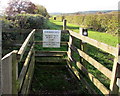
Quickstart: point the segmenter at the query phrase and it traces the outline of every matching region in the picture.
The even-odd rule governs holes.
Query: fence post
[[[68,61],[70,57],[71,60],[69,61],[74,61],[72,55],[73,57],[73,50],[71,49],[71,45],[72,46],[74,41],[74,37],[70,35],[69,38],[69,43],[68,47],[69,45],[68,50]],[[70,66],[69,65],[69,67],[70,67]]]
[[[63,30],[67,30],[66,29],[67,20],[65,18],[63,21]]]
[[[18,51],[16,50],[15,49],[12,53],[12,94],[18,94],[17,88],[18,90],[17,86],[18,88],[17,78],[18,80],[18,67],[17,54]]]
[[[83,42],[85,41],[80,40],[80,50],[81,50],[86,53],[87,51],[87,43]],[[84,28],[79,28],[79,34],[84,36],[88,36],[88,30]],[[85,66],[87,62],[83,59],[80,57],[80,61],[82,65],[83,64]]]
[[[117,83],[117,78],[120,78],[120,64],[119,63],[120,59],[119,61],[120,57],[120,45],[117,45],[116,55],[114,59],[114,62],[112,72],[112,76],[110,84],[110,94],[120,94],[119,92],[119,88],[116,83]]]
[[[62,23],[65,17],[63,15],[61,18]]]

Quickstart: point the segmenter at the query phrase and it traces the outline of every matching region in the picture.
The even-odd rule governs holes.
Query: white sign
[[[60,47],[61,35],[61,30],[43,30],[43,47],[52,47],[56,48]]]

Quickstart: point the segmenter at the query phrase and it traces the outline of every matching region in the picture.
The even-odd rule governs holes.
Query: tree
[[[45,17],[49,17],[49,15],[45,7],[41,5],[36,5],[35,13],[38,14],[40,14]]]
[[[34,11],[36,7],[36,5],[30,1],[17,0],[13,0],[8,3],[8,7],[6,8],[6,12],[5,13],[9,16],[13,16],[17,14],[23,13],[24,11],[24,13],[35,14],[35,11]]]

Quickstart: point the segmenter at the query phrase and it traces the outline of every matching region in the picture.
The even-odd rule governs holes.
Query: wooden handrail
[[[29,52],[23,65],[23,67],[20,74],[18,79],[19,83],[19,87],[18,89],[20,92],[21,87],[23,83],[24,78],[28,67],[28,64],[30,60],[32,53],[33,52],[34,44],[33,44]]]
[[[113,47],[109,45],[102,43],[98,41],[85,36],[83,36],[75,32],[71,31],[69,31],[71,36],[72,36],[81,40],[94,46],[101,49],[102,50],[111,54],[114,56],[116,56],[117,50],[116,52],[117,48],[115,47]]]
[[[32,31],[28,36],[22,45],[18,52],[18,55],[20,55],[20,61],[22,57],[27,47],[27,46],[31,39],[34,34],[35,30],[34,28]]]

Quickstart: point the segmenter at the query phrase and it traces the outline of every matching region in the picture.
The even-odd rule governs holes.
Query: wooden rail
[[[72,45],[68,47],[72,48],[71,49],[77,53],[83,58],[96,68],[107,77],[110,79],[111,79],[112,72],[101,64],[91,57],[84,52]]]
[[[74,67],[75,66],[77,66],[89,79],[89,80],[93,82],[93,83],[103,94],[108,95],[113,94],[117,94],[115,95],[119,94],[119,90],[118,92],[120,85],[119,81],[120,75],[120,53],[119,55],[120,50],[120,46],[118,45],[117,47],[113,47],[106,44],[102,43],[90,38],[79,34],[72,31],[69,31],[70,33],[68,45],[68,53],[67,51],[68,57],[68,62],[67,62],[70,69],[73,70],[73,71],[78,78],[79,80],[84,81],[83,83],[88,82],[82,79],[80,75],[81,75],[78,70]],[[85,52],[84,51],[85,46],[82,47],[83,48],[78,48],[74,45],[75,41],[74,40],[75,38],[80,40],[80,42],[83,41],[87,44],[89,44],[95,46],[97,48],[101,49],[101,50],[113,55],[115,57],[113,66],[113,70],[111,71],[107,68],[91,57]],[[97,78],[96,79],[94,75],[89,72],[88,71],[86,67],[85,66],[84,62],[78,61],[75,60],[76,57],[73,56],[73,52],[75,55],[75,53],[79,55],[80,58],[82,58],[88,62],[97,69],[108,78],[110,79],[110,89],[107,89]],[[91,89],[90,86],[86,83],[87,87]],[[82,43],[79,43],[81,47],[82,45]],[[95,89],[90,90],[92,91]],[[73,65],[74,63],[74,66]]]
[[[30,60],[32,56],[34,45],[35,44],[33,44],[27,56],[23,65],[23,67],[20,74],[18,79],[19,83],[19,88],[18,88],[20,92],[21,87],[23,83],[24,78],[26,74],[29,63]]]
[[[35,28],[28,36],[20,49],[19,48],[18,55],[20,55],[20,61],[21,59],[22,58],[25,51],[27,47],[27,46],[32,38],[33,38],[35,30]]]
[[[96,40],[92,39],[88,37],[86,37],[75,32],[71,31],[69,31],[71,36],[72,36],[81,40],[83,40],[83,41],[88,43],[96,47],[101,49],[102,50],[107,52],[115,56],[116,56],[117,50],[116,52],[116,48],[108,45],[100,42]]]

